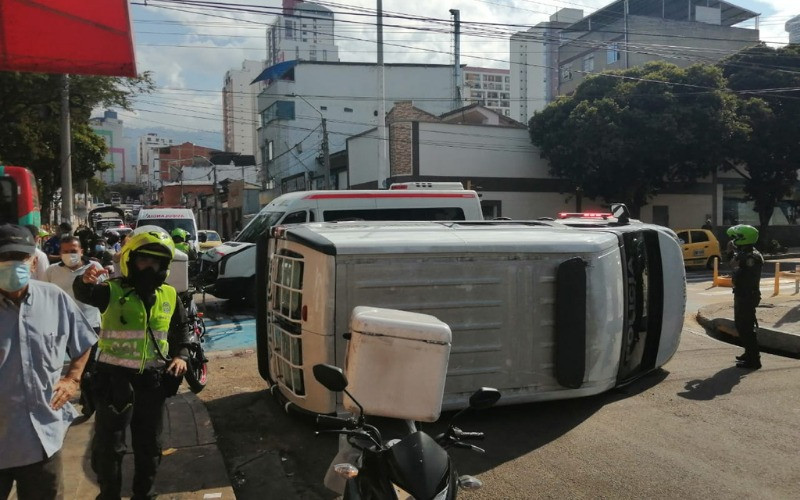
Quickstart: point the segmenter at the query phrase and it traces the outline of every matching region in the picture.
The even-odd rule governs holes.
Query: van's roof
[[[194,219],[194,215],[191,209],[185,208],[141,208],[138,214],[138,219],[167,218],[186,218],[188,216]]]
[[[412,198],[478,198],[476,191],[466,190],[435,190],[431,189],[421,190],[408,189],[396,190],[324,190],[298,191],[284,194],[271,201],[267,206],[282,206],[300,199],[314,200],[335,199],[359,199],[370,198],[374,199],[383,198],[395,199]]]
[[[619,241],[616,235],[609,232],[572,229],[559,224],[537,223],[492,223],[470,222],[463,223],[445,222],[339,222],[335,223],[315,223],[285,226],[284,239],[302,243],[323,253],[331,255],[397,253],[483,253],[494,252],[511,253],[518,252],[587,254],[602,252],[617,246]]]

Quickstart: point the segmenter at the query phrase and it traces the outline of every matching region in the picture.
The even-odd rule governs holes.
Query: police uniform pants
[[[757,337],[756,322],[756,308],[760,301],[760,296],[753,294],[734,294],[734,318],[735,326],[745,350],[745,356],[751,360],[759,360],[760,355]]]
[[[130,427],[134,458],[133,499],[155,498],[154,485],[157,469],[160,463],[162,450],[161,438],[165,397],[155,372],[149,370],[140,375],[134,370],[120,368],[98,363],[93,388],[96,406],[95,412],[95,431],[92,442],[91,466],[97,475],[101,493],[97,498],[103,500],[120,499],[121,489],[121,469],[123,457],[126,451],[126,430]]]

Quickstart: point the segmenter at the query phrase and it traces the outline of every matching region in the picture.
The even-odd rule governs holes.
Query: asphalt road
[[[463,430],[483,430],[485,455],[457,449],[451,453],[461,473],[477,474],[484,482],[483,490],[462,493],[464,498],[700,498],[704,499],[757,498],[800,498],[800,360],[763,355],[764,369],[752,373],[734,367],[733,359],[741,348],[712,339],[691,319],[699,304],[731,300],[728,291],[711,289],[701,276],[689,275],[687,318],[678,353],[664,368],[628,386],[598,396],[572,400],[494,408],[467,416],[458,423]],[[211,385],[200,395],[209,408],[222,452],[239,499],[282,498],[335,498],[321,483],[326,469],[337,448],[335,436],[314,437],[312,422],[286,413],[264,389],[266,384],[258,377],[254,354],[212,360]],[[380,428],[400,430],[393,421],[377,420]],[[434,434],[445,424],[432,424],[424,428]]]

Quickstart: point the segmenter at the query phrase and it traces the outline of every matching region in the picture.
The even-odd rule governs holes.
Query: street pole
[[[221,230],[219,222],[219,195],[217,185],[217,169],[215,164],[212,168],[213,174],[213,180],[214,200],[215,218],[214,216],[215,224],[215,230],[221,234]]]
[[[325,177],[325,189],[331,189],[330,170],[330,160],[328,139],[328,135],[326,125],[326,120],[323,116],[322,121],[322,129],[323,137],[322,144],[323,162]]]
[[[71,160],[71,140],[70,119],[69,96],[69,79],[68,75],[64,74],[61,79],[62,83],[61,96],[61,152],[60,156],[61,164],[61,188],[62,192],[61,201],[62,206],[61,215],[61,221],[71,223],[73,216],[73,200],[72,183]]]

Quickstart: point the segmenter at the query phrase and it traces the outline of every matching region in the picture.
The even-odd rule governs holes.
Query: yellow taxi
[[[210,249],[222,244],[221,238],[217,232],[212,230],[198,230],[198,240],[200,252],[204,252]]]
[[[710,269],[713,268],[714,259],[719,260],[721,256],[720,247],[718,240],[710,230],[702,229],[678,229],[676,232],[681,244],[684,261],[685,266],[705,266]]]

